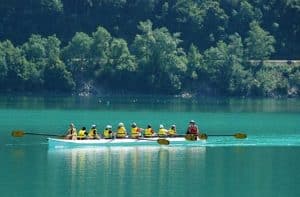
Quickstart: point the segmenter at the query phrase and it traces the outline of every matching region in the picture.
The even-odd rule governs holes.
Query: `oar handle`
[[[65,135],[52,134],[42,133],[37,133],[25,132],[25,134],[32,135],[47,136],[60,137],[64,137]]]
[[[203,133],[196,135],[200,138],[199,139],[205,140],[203,139],[207,139],[208,136],[212,136],[221,137],[231,136],[236,138],[238,139],[242,139],[247,138],[247,134],[243,133],[227,134],[208,134],[210,135]],[[173,136],[175,137],[184,137],[187,135],[185,134],[180,134],[178,135]]]
[[[43,133],[39,133],[29,132],[25,132],[22,130],[15,130],[13,131],[12,131],[11,135],[14,137],[21,137],[25,135],[32,135],[47,136],[62,137],[66,136],[64,135],[53,134]]]
[[[158,140],[153,139],[141,138],[136,138],[139,140],[154,141],[161,145],[169,145],[170,144],[169,140],[162,138],[156,139]]]
[[[247,134],[243,133],[237,133],[233,134],[217,134],[207,135],[210,136],[218,136],[216,137],[221,136],[230,136],[234,137],[238,139],[242,139],[247,138]]]

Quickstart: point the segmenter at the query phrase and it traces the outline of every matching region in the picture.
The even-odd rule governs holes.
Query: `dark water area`
[[[50,97],[46,96],[42,97],[26,96],[0,96],[0,108],[37,109],[51,108],[68,109],[88,109],[92,110],[107,109],[114,109],[125,108],[128,110],[148,110],[171,111],[205,111],[240,112],[285,112],[299,112],[300,108],[300,100],[295,98],[285,99],[257,99],[225,98],[183,98],[171,96],[128,96],[105,96],[101,97],[93,96],[89,97],[69,96],[62,96]]]

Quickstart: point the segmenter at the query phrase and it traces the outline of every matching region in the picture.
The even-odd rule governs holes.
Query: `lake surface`
[[[275,100],[269,99],[190,99],[137,96],[90,98],[74,97],[53,97],[49,98],[38,97],[2,96],[0,100],[0,153],[1,157],[0,166],[2,170],[0,178],[0,190],[1,196],[23,196],[27,197],[38,196],[50,197],[55,196],[168,196],[174,197],[189,196],[292,196],[300,196],[300,118],[300,100],[294,99]],[[25,135],[21,138],[14,138],[10,135],[12,130],[20,129],[29,132],[56,134],[63,134],[71,121],[79,128],[83,126],[89,127],[95,123],[101,132],[106,124],[112,124],[114,129],[119,122],[124,122],[128,129],[133,120],[141,127],[145,127],[150,122],[156,131],[160,123],[168,127],[172,124],[176,124],[178,133],[184,133],[187,124],[192,118],[197,122],[201,130],[209,135],[220,134],[233,134],[239,132],[249,134],[247,139],[239,140],[232,137],[209,137],[207,141],[208,147],[172,147],[167,146],[143,147],[114,147],[74,149],[48,149],[46,137]]]

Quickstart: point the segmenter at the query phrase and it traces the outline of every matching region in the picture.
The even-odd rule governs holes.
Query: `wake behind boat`
[[[133,139],[129,138],[119,139],[95,139],[89,140],[91,139],[79,140],[60,139],[56,138],[48,138],[48,144],[49,148],[56,148],[89,147],[93,147],[114,146],[149,146],[166,145],[171,144],[169,145],[184,146],[201,146],[205,145],[206,141],[207,140],[201,140],[193,141],[187,140],[183,137],[177,137],[161,138],[155,137],[153,138],[145,138]]]

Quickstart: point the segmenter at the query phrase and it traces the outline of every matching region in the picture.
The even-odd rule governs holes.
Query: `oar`
[[[196,141],[197,139],[197,135],[199,139],[202,140],[206,140],[207,138],[207,134],[203,133],[199,135],[185,134],[178,134],[172,137],[184,137],[186,140],[191,141]],[[190,136],[187,136],[188,135]]]
[[[20,130],[15,130],[13,131],[12,131],[11,135],[14,137],[23,137],[25,135],[35,135],[46,136],[61,137],[66,137],[63,135],[54,134],[38,133],[27,132]]]
[[[216,134],[208,135],[204,133],[200,133],[202,134],[198,135],[198,138],[201,140],[205,140],[209,137],[207,136],[221,136],[219,137],[226,136],[232,136],[238,139],[243,139],[247,138],[247,134],[242,133],[230,134]],[[186,137],[186,134],[182,135],[176,135],[176,137]],[[192,138],[190,139],[188,138],[187,140],[195,141],[197,139]]]
[[[169,140],[162,138],[156,139],[158,140],[150,139],[142,138],[138,138],[138,140],[154,141],[156,141],[158,144],[163,145],[169,145],[170,144]]]
[[[230,136],[234,137],[238,139],[243,139],[247,138],[247,134],[242,133],[228,134],[216,134],[208,135],[204,133],[199,135],[199,139],[207,139],[208,136],[218,136],[216,137],[221,136],[219,137],[226,136]]]

